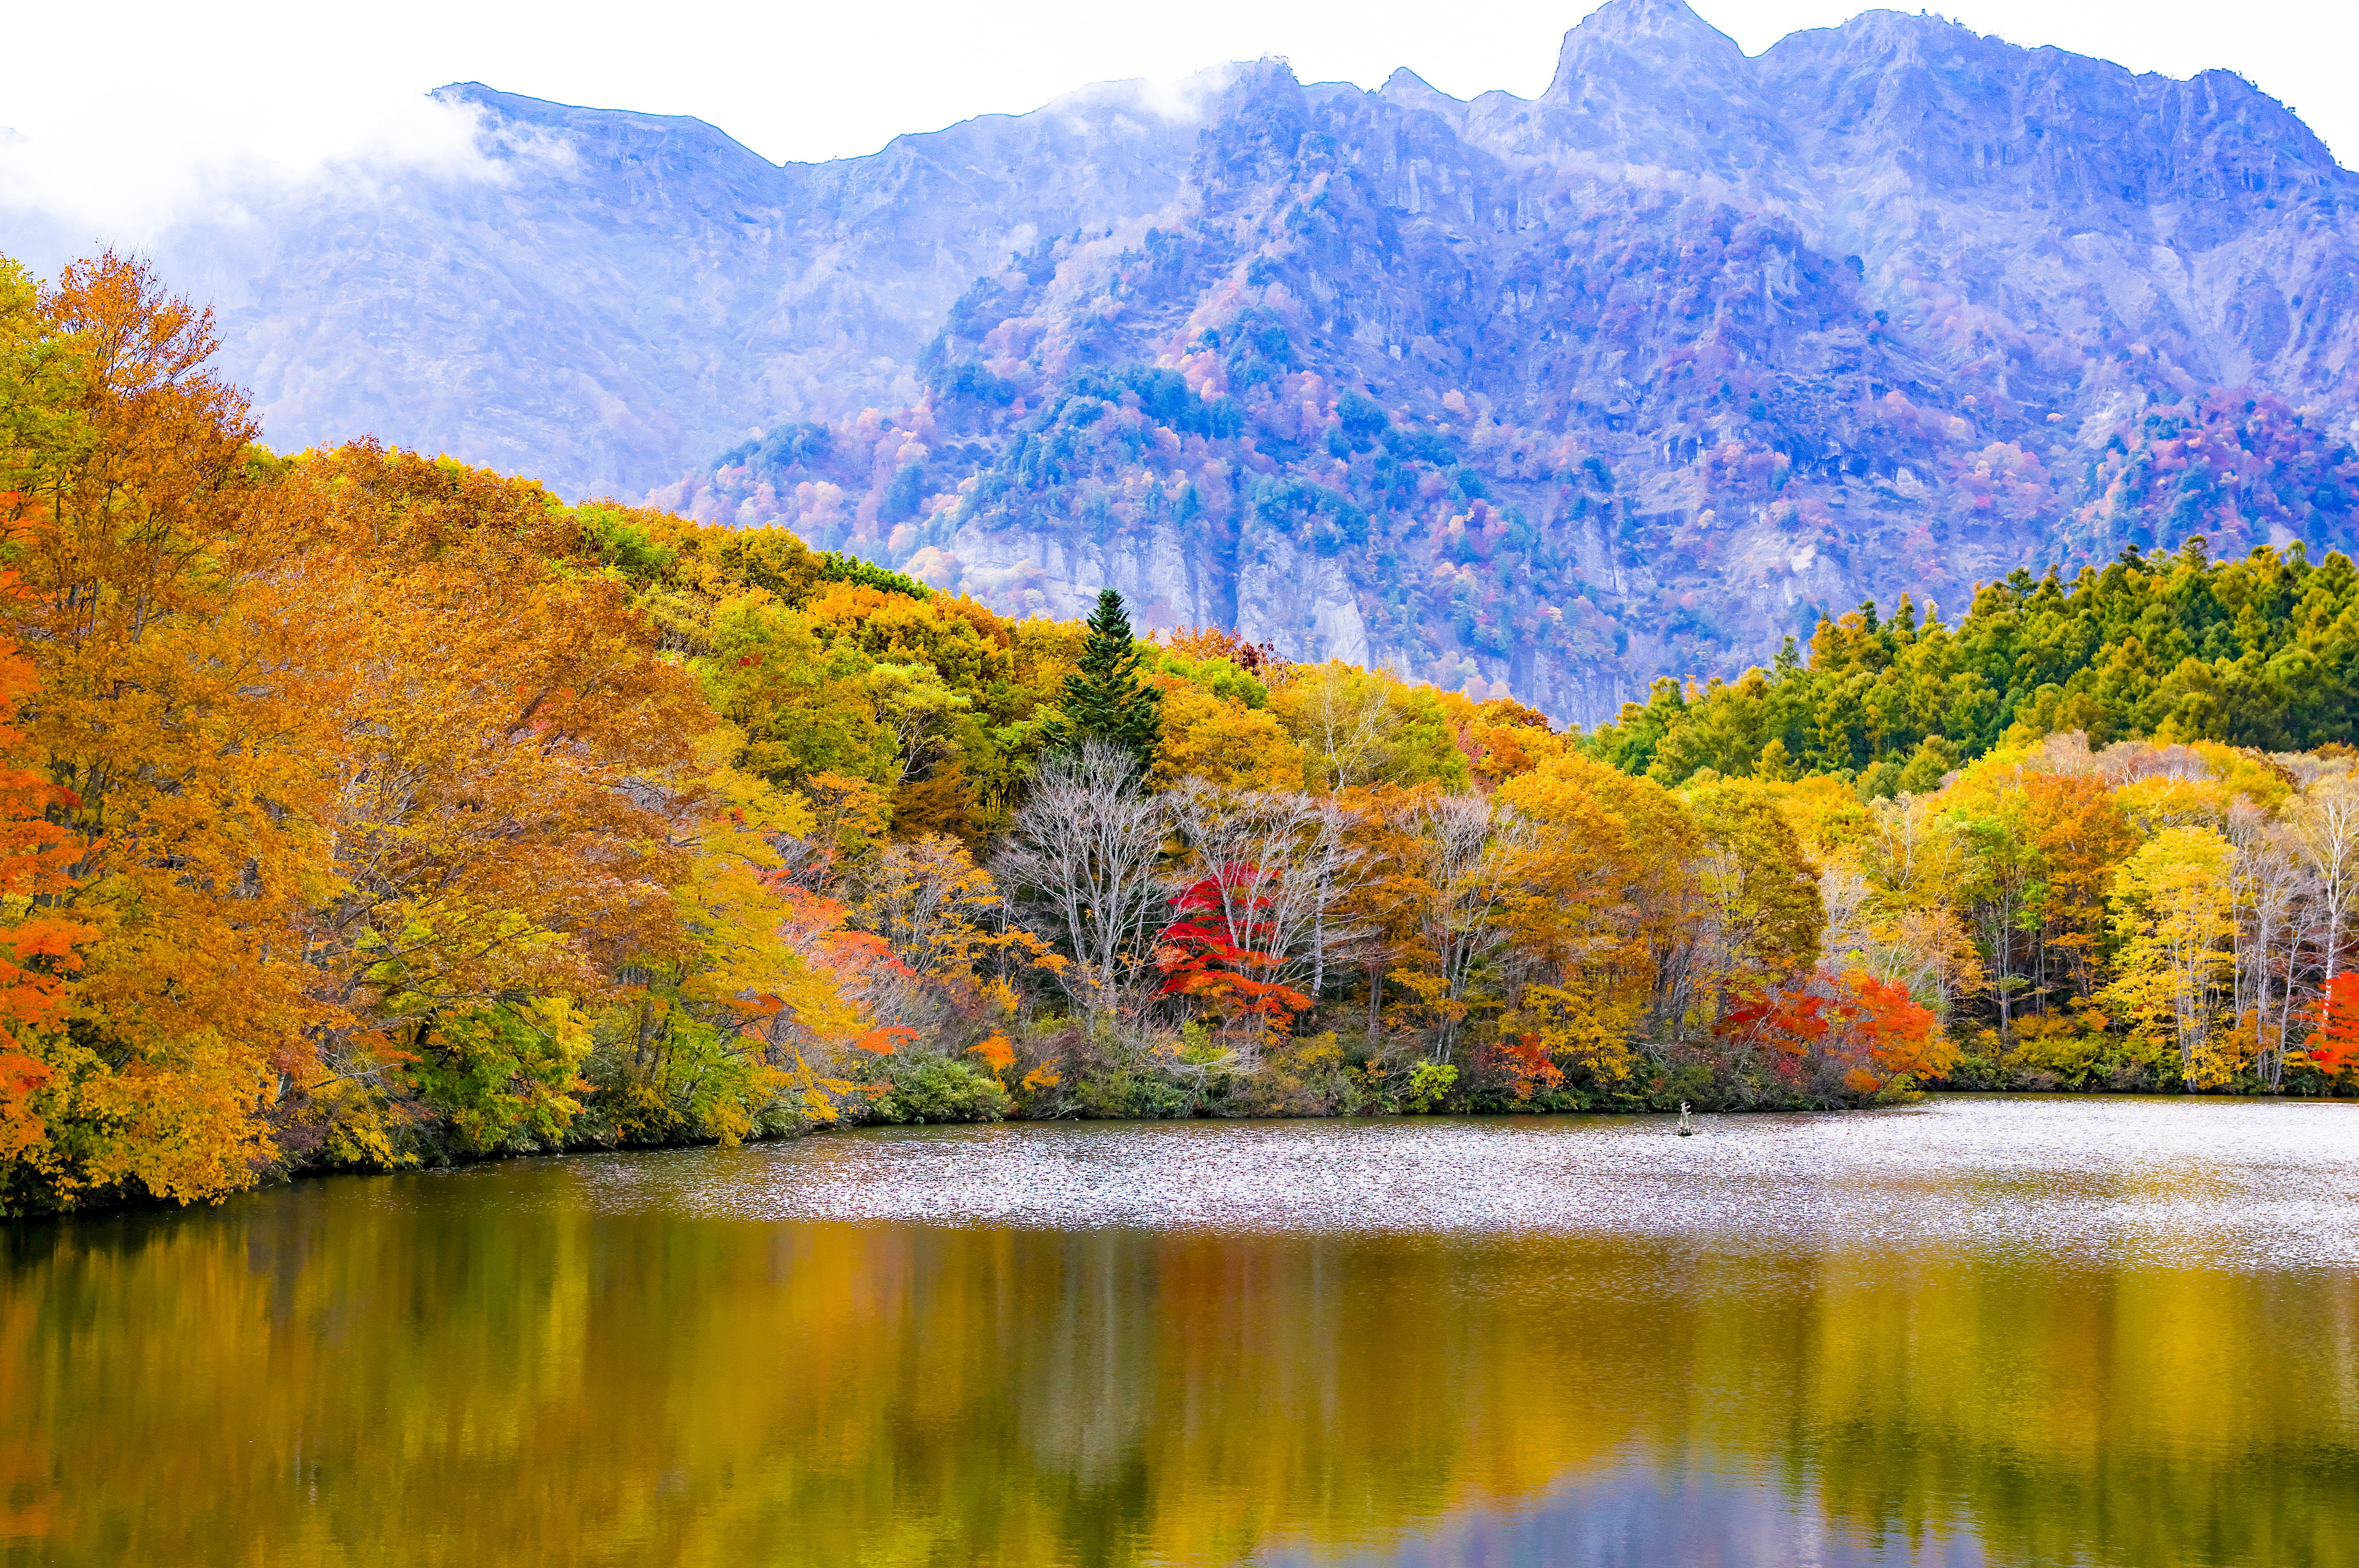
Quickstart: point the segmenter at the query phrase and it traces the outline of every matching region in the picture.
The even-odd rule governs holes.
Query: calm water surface
[[[1071,1125],[875,1130],[752,1149],[518,1162],[440,1173],[317,1181],[201,1211],[14,1227],[0,1244],[0,1560],[60,1564],[2359,1564],[2359,1106],[1985,1098],[1852,1116],[1710,1119],[1683,1141],[1659,1118]]]

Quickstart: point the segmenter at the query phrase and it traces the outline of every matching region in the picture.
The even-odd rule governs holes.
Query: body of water
[[[449,1172],[317,1180],[201,1210],[18,1224],[0,1235],[0,1561],[67,1564],[2245,1564],[2359,1565],[2359,1106],[2194,1100],[1952,1098],[1892,1112],[1707,1119],[1685,1140],[1654,1117],[883,1129],[759,1147],[513,1162]]]

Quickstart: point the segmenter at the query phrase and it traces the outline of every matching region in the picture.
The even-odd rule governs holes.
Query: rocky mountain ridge
[[[1152,622],[1230,623],[1301,655],[1369,659],[1593,722],[1659,672],[1731,673],[1833,609],[1895,584],[1958,606],[1973,584],[2033,562],[2101,560],[2203,533],[2214,550],[2351,542],[2353,181],[2295,118],[2234,76],[2171,82],[2051,50],[2024,51],[1929,18],[1876,14],[1747,59],[1675,0],[1617,0],[1569,36],[1556,81],[1540,100],[1451,101],[1402,73],[1377,93],[1299,83],[1276,61],[1247,69],[1213,106],[1175,208],[1066,238],[975,284],[929,351],[927,397],[821,429],[781,426],[662,497],[707,516],[779,521],[1004,606],[1068,613],[1101,581],[1125,589]]]
[[[777,168],[698,122],[562,108],[463,87],[502,176],[310,207],[278,221],[224,312],[232,363],[286,445],[361,431],[550,477],[568,492],[640,492],[708,519],[777,524],[1011,609],[1069,614],[1111,582],[1154,624],[1225,623],[1300,657],[1348,656],[1594,722],[1659,674],[1732,673],[1832,610],[1897,586],[1958,606],[1975,583],[2031,564],[2103,560],[2203,534],[2214,551],[2353,544],[2359,184],[2283,106],[2224,71],[2180,81],[1982,37],[1933,17],[1875,12],[1747,57],[1678,0],[1614,0],[1571,32],[1544,94],[1450,100],[1404,70],[1377,91],[1300,82],[1277,60],[1209,75],[1176,103],[1123,85],[897,142],[873,158]]]

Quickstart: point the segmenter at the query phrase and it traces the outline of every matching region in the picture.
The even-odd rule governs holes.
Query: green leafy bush
[[[1011,1106],[1008,1094],[993,1076],[965,1064],[935,1057],[889,1058],[886,1075],[893,1088],[871,1108],[872,1119],[891,1124],[914,1123],[988,1122],[1003,1120]]]

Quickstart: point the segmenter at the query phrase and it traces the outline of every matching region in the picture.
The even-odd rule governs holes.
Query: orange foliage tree
[[[2335,974],[2326,981],[2311,1014],[2319,1028],[2305,1037],[2306,1051],[2299,1059],[2331,1079],[2359,1067],[2359,973],[2346,971]]]
[[[36,773],[23,768],[0,768],[0,905],[8,914],[0,930],[0,1171],[19,1161],[38,1168],[47,1164],[50,1142],[43,1094],[56,1076],[43,1038],[63,1022],[69,1001],[67,981],[81,964],[80,947],[97,935],[93,928],[50,913],[60,893],[68,888],[74,841],[65,829],[48,819],[50,812],[71,810],[73,802]],[[0,752],[14,752],[23,737],[13,727],[14,714],[33,682],[32,665],[10,642],[0,640]]]
[[[133,1184],[183,1199],[247,1184],[271,1149],[258,1109],[275,1095],[280,1060],[306,1023],[306,964],[287,934],[322,881],[335,660],[319,624],[288,596],[284,564],[301,550],[301,524],[255,470],[245,397],[202,367],[214,344],[209,317],[165,296],[147,269],[112,255],[72,266],[41,297],[47,425],[10,431],[6,546],[24,589],[16,618],[39,684],[23,711],[14,754],[55,790],[47,816],[70,837],[69,884],[45,895],[56,915],[92,929],[71,1002],[74,1030],[46,1045],[51,1132],[45,1177],[61,1193]]]
[[[1939,1073],[1956,1058],[1933,1013],[1915,1001],[1906,989],[1854,968],[1836,974],[1821,968],[1796,982],[1766,986],[1739,999],[1720,1020],[1722,1037],[1762,1048],[1777,1076],[1788,1085],[1830,1093],[1838,1088],[1854,1095],[1875,1095],[1905,1076],[1912,1080]]]
[[[654,630],[612,579],[559,571],[555,563],[580,549],[579,528],[538,486],[362,443],[297,461],[284,487],[311,522],[311,546],[294,573],[314,614],[340,629],[329,881],[300,919],[315,1009],[286,1069],[298,1097],[281,1120],[314,1121],[374,1151],[365,1119],[400,1086],[433,1085],[443,1103],[465,1106],[467,1141],[495,1148],[518,1132],[546,1141],[573,1114],[574,1067],[587,1043],[572,1013],[622,999],[633,969],[644,982],[684,959],[688,938],[671,891],[689,872],[682,834],[695,820],[692,738],[712,721],[689,675],[658,656]],[[519,1010],[521,997],[567,999],[564,1014]]]

